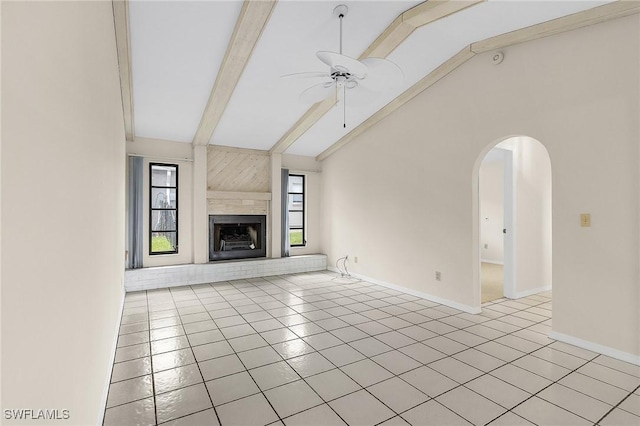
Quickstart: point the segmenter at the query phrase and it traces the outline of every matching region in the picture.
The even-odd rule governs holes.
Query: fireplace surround
[[[209,260],[212,261],[249,258],[266,257],[266,215],[209,215]]]

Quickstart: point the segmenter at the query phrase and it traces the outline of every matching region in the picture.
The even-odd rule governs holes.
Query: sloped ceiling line
[[[376,57],[385,58],[411,34],[415,29],[451,15],[486,0],[430,0],[422,3],[404,12],[389,25],[385,30],[363,53],[359,58]],[[336,101],[335,97],[331,97],[313,105],[285,134],[270,150],[271,153],[283,153],[303,134],[310,128],[335,105]]]
[[[267,23],[278,0],[265,0],[259,1],[245,0],[224,58],[208,101],[193,140],[193,145],[207,145],[211,138],[219,122],[248,61]]]
[[[316,161],[322,161],[334,153],[419,94],[456,69],[477,54],[486,52],[580,28],[635,14],[640,13],[640,2],[636,0],[627,1],[623,0],[610,3],[591,9],[524,28],[508,33],[470,44],[462,50],[386,105],[350,132],[317,156]]]
[[[131,68],[131,58],[129,20],[129,4],[128,0],[113,0],[112,3],[116,41],[122,101],[126,141],[134,141],[134,125],[133,94]]]

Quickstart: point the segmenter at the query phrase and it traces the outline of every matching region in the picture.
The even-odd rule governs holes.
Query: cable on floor
[[[340,275],[331,280],[335,282],[346,283],[344,284],[359,282],[361,281],[361,279],[351,275],[348,270],[347,265],[348,255],[343,257],[336,260],[336,268],[339,271]],[[342,261],[342,267],[339,265]]]

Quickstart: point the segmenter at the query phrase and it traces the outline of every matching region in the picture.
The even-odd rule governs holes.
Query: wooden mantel
[[[259,200],[270,201],[272,197],[271,192],[250,192],[228,191],[213,191],[209,190],[207,193],[207,199],[226,200]]]

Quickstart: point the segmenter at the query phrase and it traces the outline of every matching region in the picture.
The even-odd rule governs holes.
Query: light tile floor
[[[551,293],[544,293],[517,300],[501,299],[484,305],[482,314],[474,315],[367,282],[339,283],[329,271],[167,289],[127,293],[105,416],[104,425],[345,425],[442,425],[446,424],[541,425],[640,425],[640,367],[546,338],[551,326]]]

